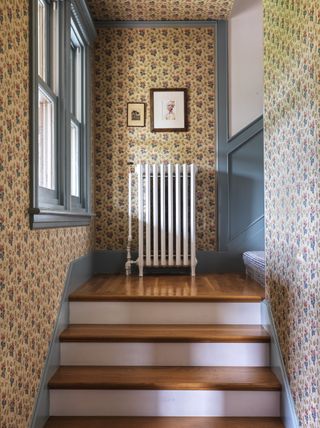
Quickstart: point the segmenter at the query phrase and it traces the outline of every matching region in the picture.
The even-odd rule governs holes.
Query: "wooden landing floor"
[[[127,277],[123,275],[99,275],[95,276],[68,297],[70,301],[130,301],[134,300],[141,301],[190,301],[223,302],[258,302],[264,299],[264,289],[258,284],[252,280],[238,274],[208,274],[204,275],[199,275],[193,278],[185,275],[180,276],[176,275],[146,276],[142,278],[135,276]]]

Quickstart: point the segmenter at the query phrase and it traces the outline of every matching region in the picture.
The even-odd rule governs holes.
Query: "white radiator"
[[[139,276],[143,276],[143,267],[168,267],[191,266],[191,276],[195,276],[196,260],[196,177],[197,169],[194,164],[151,164],[138,164],[135,169],[138,185],[138,258],[135,262],[131,260],[132,223],[132,172],[129,173],[129,199],[128,203],[129,229],[126,270],[128,276],[131,272],[131,263],[137,263],[139,270]]]

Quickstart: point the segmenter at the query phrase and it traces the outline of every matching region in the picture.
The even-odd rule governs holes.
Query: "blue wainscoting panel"
[[[264,183],[263,150],[263,120],[261,116],[229,140],[219,141],[218,184],[218,199],[219,203],[218,224],[218,232],[219,250],[240,253],[249,250],[264,250]]]
[[[197,274],[218,273],[224,273],[228,272],[239,273],[244,273],[244,267],[240,253],[226,252],[204,251],[196,251],[197,262],[196,272]],[[113,250],[97,250],[94,255],[94,274],[114,274],[125,273],[125,264],[127,255],[125,250],[111,251]],[[169,267],[166,268],[152,269],[146,268],[146,274],[151,273],[162,274],[164,273],[168,274],[181,273],[190,274],[190,268],[183,267],[180,269]],[[132,260],[136,260],[138,256],[138,252],[134,251],[132,253]],[[136,272],[136,265],[132,265],[133,272]]]
[[[263,188],[263,176],[260,171],[263,171],[263,147],[259,140],[260,137],[258,133],[244,144],[228,154],[229,168],[229,205],[230,209],[229,218],[229,240],[232,241],[239,235],[243,233],[260,218],[264,211]]]

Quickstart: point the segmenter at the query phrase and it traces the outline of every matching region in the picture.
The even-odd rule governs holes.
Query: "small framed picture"
[[[176,132],[187,131],[187,89],[175,89],[177,88],[170,89],[164,88],[166,89],[151,89],[150,92],[151,118],[151,132]]]
[[[146,104],[144,103],[131,103],[131,102],[127,104],[127,126],[130,127],[144,127],[146,123]]]

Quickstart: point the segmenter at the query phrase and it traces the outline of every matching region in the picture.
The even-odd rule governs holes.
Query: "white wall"
[[[229,134],[231,137],[258,117],[263,113],[263,7],[262,0],[235,0],[234,7],[228,24],[229,32]]]

